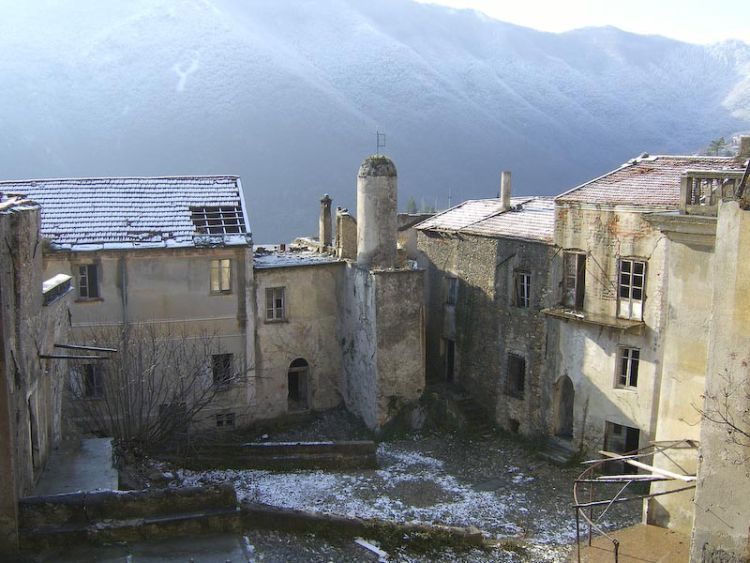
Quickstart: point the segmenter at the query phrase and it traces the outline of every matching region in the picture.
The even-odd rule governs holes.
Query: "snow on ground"
[[[380,444],[378,452],[380,469],[344,472],[304,471],[281,473],[259,470],[178,471],[184,486],[232,481],[241,499],[283,507],[358,517],[460,526],[474,526],[491,538],[499,539],[511,537],[524,539],[534,560],[553,561],[562,560],[576,537],[571,495],[572,481],[580,470],[557,468],[534,459],[516,445],[494,439],[473,443],[445,437],[430,437],[420,440],[409,440]],[[639,506],[626,511],[616,511],[607,527],[618,527],[635,522]]]

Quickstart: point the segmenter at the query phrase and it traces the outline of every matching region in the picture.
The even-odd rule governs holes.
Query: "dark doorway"
[[[299,358],[291,362],[288,372],[288,411],[296,411],[307,410],[309,407],[308,400],[309,378],[309,365],[306,360]]]
[[[454,383],[455,377],[455,340],[446,339],[444,340],[445,346],[445,375],[447,383]]]
[[[640,432],[639,429],[607,421],[606,424],[604,440],[604,449],[607,451],[620,454],[624,454],[635,452],[639,447]],[[630,474],[637,473],[637,468],[622,461],[611,461],[606,464],[606,469],[608,473],[619,473]]]
[[[566,439],[572,439],[574,427],[574,410],[575,392],[573,384],[571,380],[568,376],[563,376],[558,380],[556,392],[557,398],[557,422],[555,432],[556,436]]]

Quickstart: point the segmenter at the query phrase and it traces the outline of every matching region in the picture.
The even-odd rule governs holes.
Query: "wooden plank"
[[[621,460],[631,465],[659,475],[683,481],[684,482],[692,482],[696,481],[696,476],[692,475],[683,475],[679,474],[634,460],[616,453],[600,450],[599,453],[604,456],[614,460]]]
[[[118,349],[101,347],[81,345],[67,344],[54,344],[54,347],[66,349],[81,350],[93,351],[104,352],[117,352]]]

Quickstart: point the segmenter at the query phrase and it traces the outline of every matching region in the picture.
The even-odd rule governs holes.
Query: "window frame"
[[[105,392],[104,377],[100,366],[93,363],[86,363],[82,365],[82,397],[86,399],[100,399],[104,398]]]
[[[215,424],[216,428],[231,429],[235,428],[236,417],[235,412],[230,412],[228,413],[219,413],[215,414]]]
[[[585,289],[586,267],[587,255],[583,252],[570,250],[572,251],[563,251],[562,293],[562,302],[563,306],[576,310],[583,310],[585,301]],[[572,268],[570,264],[574,259],[575,261]],[[571,276],[571,271],[574,272]]]
[[[77,276],[76,274],[78,300],[81,301],[101,300],[99,266],[98,262],[89,262],[87,263],[81,263],[77,264]]]
[[[277,286],[275,287],[269,287],[265,289],[265,322],[271,323],[274,322],[282,322],[287,319],[286,310],[286,305],[285,286]],[[277,303],[279,299],[281,303]]]
[[[523,400],[525,396],[527,372],[526,358],[522,355],[517,353],[508,353],[506,365],[507,367],[507,373],[505,389],[505,394],[511,397]],[[514,364],[519,365],[519,361],[522,368],[519,374],[513,369]]]
[[[527,270],[516,270],[514,273],[514,306],[520,308],[527,309],[531,308],[531,284],[532,274]]]
[[[233,262],[231,258],[217,258],[210,261],[210,291],[211,295],[232,294],[232,284],[233,280],[232,271]]]
[[[220,387],[230,385],[233,381],[233,372],[234,354],[230,353],[222,353],[218,354],[212,354],[211,358],[212,376],[213,385]],[[224,365],[220,365],[221,361]]]
[[[622,389],[636,389],[638,384],[640,360],[640,348],[623,346],[618,347],[616,364],[615,369],[615,387]]]
[[[645,300],[645,291],[647,271],[647,261],[636,257],[622,257],[618,259],[617,276],[617,317],[632,320],[643,320],[643,307]],[[637,266],[641,265],[641,272],[637,273]],[[640,286],[635,282],[639,280]],[[627,268],[623,267],[627,264]]]

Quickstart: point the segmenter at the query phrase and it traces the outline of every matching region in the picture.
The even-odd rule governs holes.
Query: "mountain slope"
[[[375,150],[375,129],[387,132],[387,151],[399,167],[401,203],[409,196],[445,207],[449,190],[454,200],[495,195],[500,169],[512,169],[516,193],[557,193],[617,165],[638,153],[690,152],[729,132],[750,128],[750,47],[738,41],[703,47],[652,36],[638,36],[610,28],[585,29],[562,34],[544,33],[492,20],[479,14],[398,0],[254,0],[136,0],[120,3],[43,1],[21,3],[0,2],[0,84],[0,175],[5,178],[60,176],[235,173],[242,175],[257,241],[277,241],[315,230],[318,197],[330,192],[336,204],[353,207],[355,175],[360,161]]]

